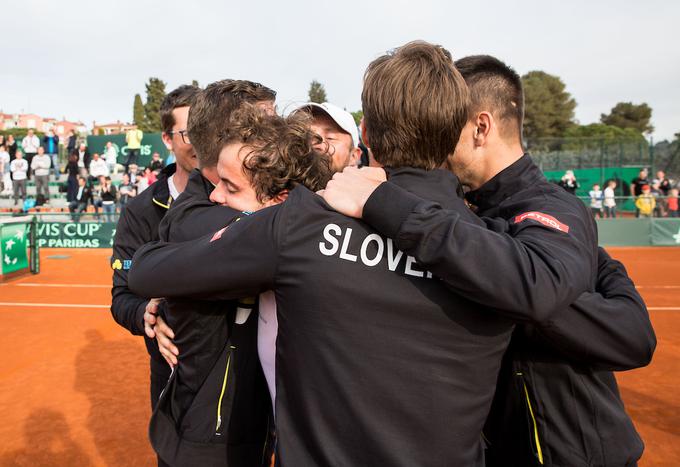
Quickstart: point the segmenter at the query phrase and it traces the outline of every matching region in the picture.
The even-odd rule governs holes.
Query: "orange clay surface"
[[[19,277],[0,285],[0,466],[89,466],[93,465],[124,466],[154,465],[155,457],[147,442],[146,429],[150,414],[148,358],[141,338],[130,335],[113,321],[109,312],[111,271],[108,265],[110,250],[42,249],[41,254],[41,274]],[[658,344],[653,363],[647,368],[619,374],[618,379],[626,406],[647,446],[640,466],[671,466],[680,463],[680,272],[680,248],[610,248],[610,253],[625,264],[646,300],[657,334]]]

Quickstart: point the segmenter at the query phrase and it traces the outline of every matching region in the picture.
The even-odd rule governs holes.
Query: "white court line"
[[[637,289],[680,289],[680,285],[671,285],[669,286],[636,286]]]
[[[680,307],[648,307],[647,309],[651,311],[671,311],[680,310]]]
[[[71,287],[76,288],[105,288],[109,289],[113,286],[109,285],[85,284],[60,284],[44,283],[14,283],[16,284],[9,283],[1,284],[1,285],[8,286],[33,287],[56,287],[67,288]]]
[[[65,308],[88,308],[109,309],[111,305],[104,305],[82,304],[65,304],[43,303],[37,303],[15,302],[0,302],[0,306],[7,306],[30,307],[42,307]]]

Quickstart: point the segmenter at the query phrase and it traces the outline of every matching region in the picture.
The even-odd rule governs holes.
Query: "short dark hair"
[[[200,168],[213,167],[217,165],[221,148],[218,138],[225,130],[225,126],[229,121],[231,113],[245,103],[254,103],[266,101],[274,101],[276,97],[276,92],[267,87],[252,81],[227,79],[212,83],[199,93],[189,112],[188,125],[189,138],[196,151]]]
[[[172,111],[177,108],[192,106],[197,96],[200,92],[200,88],[192,85],[182,85],[166,95],[161,105],[160,111],[161,117],[161,125],[163,133],[170,133],[176,122]]]
[[[496,120],[500,122],[499,129],[502,137],[508,138],[519,137],[521,142],[524,113],[524,97],[521,78],[513,69],[497,58],[487,55],[475,55],[462,58],[456,61],[455,65],[463,76],[470,90],[471,97],[470,116],[473,117],[477,112],[490,111]]]
[[[442,47],[422,41],[415,41],[402,46],[370,63],[365,73],[362,100],[365,128],[374,158],[386,167],[411,167],[429,170],[440,167],[453,152],[468,117],[469,93],[464,80],[454,65],[450,53]]]
[[[246,104],[231,114],[229,123],[219,138],[220,147],[233,143],[241,143],[245,145],[243,150],[248,152],[243,159],[243,171],[251,183],[258,199],[261,203],[273,198],[285,190],[291,190],[301,184],[314,192],[323,189],[332,177],[331,158],[327,151],[318,150],[321,139],[310,127],[310,116],[303,112],[296,112],[285,118],[277,115],[266,115],[251,104]]]

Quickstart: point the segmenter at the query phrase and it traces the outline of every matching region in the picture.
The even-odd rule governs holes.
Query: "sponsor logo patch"
[[[111,268],[114,270],[121,270],[122,268],[122,264],[120,260],[118,259],[117,259],[112,263]]]
[[[210,241],[211,242],[217,241],[218,240],[222,237],[223,233],[227,230],[228,227],[224,227],[216,232],[212,237]]]
[[[519,215],[515,217],[514,222],[515,224],[519,223],[528,219],[537,221],[547,227],[549,227],[562,232],[567,233],[569,232],[569,226],[562,223],[552,216],[538,212],[528,212]]]
[[[123,268],[124,270],[128,270],[131,268],[132,264],[132,260],[124,260],[123,263]]]

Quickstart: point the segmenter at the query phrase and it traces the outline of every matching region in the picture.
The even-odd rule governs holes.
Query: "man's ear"
[[[358,147],[354,147],[356,148],[353,148],[350,155],[349,166],[358,166],[361,159],[362,150]]]
[[[285,189],[284,189],[273,197],[266,201],[264,204],[267,207],[279,204],[285,201],[287,198],[289,194],[289,190]]]
[[[370,142],[369,142],[366,130],[364,123],[363,118],[360,124],[361,139],[363,143],[366,147],[370,148]]]
[[[490,134],[495,123],[492,116],[489,112],[483,111],[478,114],[475,119],[475,132],[473,136],[473,140],[476,146],[483,146],[486,142]]]
[[[169,151],[172,151],[172,137],[165,132],[161,133],[162,140],[164,144]]]

